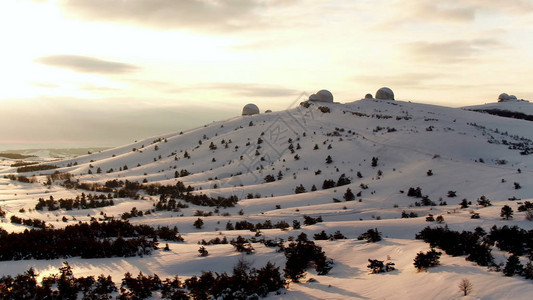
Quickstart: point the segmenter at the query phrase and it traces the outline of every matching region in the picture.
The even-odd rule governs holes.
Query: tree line
[[[113,220],[106,222],[81,223],[73,225],[69,225],[62,229],[50,229],[40,230],[32,229],[19,233],[10,233],[0,228],[0,260],[52,259],[65,258],[77,256],[84,258],[92,258],[141,256],[151,254],[153,250],[158,249],[158,238],[165,240],[178,241],[184,240],[178,234],[178,228],[160,227],[156,228],[146,225],[133,225],[126,221]]]

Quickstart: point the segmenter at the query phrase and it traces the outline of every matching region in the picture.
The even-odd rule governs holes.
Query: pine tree
[[[372,167],[376,167],[378,163],[378,158],[376,157],[372,157],[372,161],[371,165]]]
[[[344,196],[343,196],[345,201],[351,201],[355,200],[355,196],[349,187],[344,194]]]
[[[383,261],[377,260],[378,259],[372,260],[373,259],[368,259],[369,263],[366,267],[370,269],[371,274],[375,274],[385,272],[385,267]]]
[[[468,208],[468,203],[467,199],[463,199],[460,203],[461,208]]]
[[[204,223],[202,219],[198,218],[193,224],[195,228],[200,229],[203,227]]]
[[[507,219],[505,220],[509,220],[509,218],[512,218],[513,212],[512,208],[510,206],[506,205],[504,205],[501,209],[500,217]]]
[[[484,195],[480,197],[477,201],[480,206],[485,207],[490,206],[492,205],[489,199],[487,199]]]
[[[209,255],[209,254],[205,247],[203,246],[201,246],[198,250],[200,256],[204,257]]]
[[[77,293],[77,289],[75,286],[75,279],[73,275],[72,269],[68,263],[69,262],[63,262],[64,266],[60,268],[60,276],[57,282],[58,289],[60,293],[62,299],[76,299]]]
[[[519,257],[513,254],[509,257],[505,266],[503,270],[504,275],[507,276],[512,276],[516,274],[521,274],[523,267],[520,262]]]
[[[293,229],[296,230],[301,228],[301,225],[299,221],[295,220],[293,220]]]
[[[523,270],[522,275],[527,279],[533,279],[533,265],[531,259],[526,265]]]
[[[381,236],[381,232],[378,231],[377,228],[375,229],[370,229],[358,236],[357,240],[363,240],[363,239],[367,241],[367,243],[372,243],[377,242],[382,240]]]
[[[438,252],[433,249],[431,249],[431,250],[425,253],[421,252],[418,253],[414,260],[414,265],[419,271],[427,269],[427,268],[436,266],[440,264],[439,258],[442,253]]]
[[[307,192],[306,191],[305,187],[301,184],[295,188],[295,194],[303,193]]]

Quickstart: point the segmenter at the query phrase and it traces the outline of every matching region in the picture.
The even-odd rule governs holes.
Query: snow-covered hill
[[[533,104],[526,100],[508,100],[499,102],[492,103],[488,103],[481,105],[470,106],[464,107],[464,109],[496,115],[512,118],[523,119],[533,121]]]
[[[68,259],[76,275],[110,274],[118,280],[126,272],[151,274],[156,273],[161,277],[198,275],[203,270],[230,272],[239,256],[230,245],[206,246],[211,256],[197,257],[198,241],[224,235],[230,239],[239,235],[252,237],[254,232],[226,230],[226,223],[246,220],[252,223],[303,220],[304,215],[323,218],[324,222],[298,229],[266,229],[261,231],[264,237],[288,239],[304,232],[310,236],[323,230],[330,234],[338,230],[349,239],[317,242],[336,263],[329,275],[319,277],[311,271],[306,278],[315,277],[316,282],[293,284],[283,294],[270,297],[288,299],[387,299],[447,299],[460,297],[457,285],[461,278],[468,277],[474,286],[472,297],[482,299],[524,299],[533,297],[532,282],[519,277],[506,277],[458,257],[443,255],[440,267],[419,274],[411,264],[417,252],[429,249],[429,245],[413,238],[425,226],[436,224],[425,221],[427,214],[442,215],[446,224],[452,230],[472,230],[479,226],[488,231],[494,225],[517,225],[527,230],[533,229],[533,222],[525,220],[525,212],[517,212],[518,203],[533,198],[533,123],[460,109],[398,101],[372,100],[366,99],[345,104],[311,102],[289,110],[258,115],[238,117],[182,132],[165,134],[112,149],[71,159],[51,162],[57,169],[17,174],[27,176],[36,175],[37,183],[23,183],[0,178],[0,206],[7,214],[1,226],[8,231],[23,231],[27,226],[7,223],[11,216],[42,219],[57,228],[103,216],[118,217],[134,208],[151,214],[129,219],[133,224],[166,225],[177,226],[186,243],[170,243],[170,252],[158,252],[144,258]],[[148,184],[174,185],[179,181],[194,188],[193,194],[203,194],[213,198],[235,196],[240,199],[234,207],[221,208],[191,205],[178,211],[153,211],[160,198],[141,192],[141,199],[119,198],[113,206],[84,210],[59,210],[51,212],[33,210],[38,198],[74,198],[83,191],[59,186],[60,181],[45,186],[47,175],[55,172],[72,174],[74,182],[103,184],[110,180],[132,181]],[[30,260],[0,262],[2,274],[19,274],[32,265],[41,273],[55,272],[63,260],[41,261]],[[248,257],[258,268],[270,260],[283,268],[285,257],[271,248],[255,245],[257,252]],[[366,267],[369,258],[383,260],[388,257],[396,263],[397,271],[383,275],[370,275]],[[376,228],[383,233],[384,241],[370,245],[355,238],[370,228]],[[409,188],[418,188],[435,206],[417,205],[422,199],[407,196]],[[515,213],[512,220],[501,220],[500,211],[505,204],[511,206]],[[16,167],[10,167],[13,161],[3,160],[0,174],[16,174]],[[200,230],[193,227],[198,209],[212,216],[201,216],[205,225]],[[476,202],[482,195],[491,200],[493,206],[481,207]],[[509,253],[493,250],[496,260],[505,261]],[[355,201],[344,201],[347,188],[355,195]],[[417,214],[419,218],[401,218],[403,211]],[[473,203],[469,208],[459,208],[463,198]],[[323,188],[328,179],[338,186]],[[472,212],[479,213],[480,219],[471,219]]]

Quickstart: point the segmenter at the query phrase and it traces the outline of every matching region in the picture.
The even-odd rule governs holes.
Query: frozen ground
[[[533,222],[525,220],[525,213],[517,211],[518,203],[533,198],[532,155],[521,155],[533,147],[533,124],[529,121],[510,119],[459,109],[398,101],[361,100],[346,104],[324,103],[266,114],[229,119],[179,133],[171,133],[89,155],[53,162],[59,169],[18,174],[28,176],[35,175],[37,183],[23,183],[0,178],[0,207],[8,213],[0,225],[7,231],[23,231],[28,227],[9,223],[10,216],[41,219],[57,228],[104,215],[117,217],[134,207],[143,211],[152,209],[159,197],[144,195],[143,199],[116,199],[114,206],[87,210],[33,211],[38,198],[74,198],[83,191],[63,188],[58,182],[46,186],[46,175],[56,171],[72,173],[76,181],[102,183],[113,179],[174,185],[178,180],[209,196],[239,196],[236,207],[222,208],[212,216],[202,218],[206,225],[201,229],[194,228],[195,210],[214,211],[214,207],[192,205],[178,212],[157,212],[129,219],[133,224],[166,225],[177,226],[186,243],[169,243],[171,252],[156,251],[150,256],[127,258],[91,259],[68,258],[76,276],[110,274],[117,283],[126,272],[151,274],[156,273],[162,278],[174,276],[187,277],[206,271],[229,272],[240,256],[231,245],[208,245],[209,257],[199,257],[197,241],[222,236],[232,239],[239,235],[251,237],[255,234],[249,231],[225,231],[225,223],[246,220],[255,223],[270,220],[274,223],[283,220],[292,225],[293,220],[303,221],[303,215],[323,216],[324,222],[297,230],[262,230],[264,237],[286,239],[304,232],[310,236],[323,230],[329,234],[339,230],[348,239],[316,242],[336,264],[326,277],[309,271],[303,283],[293,284],[281,295],[270,295],[274,299],[449,299],[462,298],[457,285],[462,278],[468,278],[474,286],[470,299],[533,299],[532,281],[518,277],[505,277],[501,272],[491,272],[460,257],[442,256],[440,266],[418,274],[412,263],[417,252],[429,250],[428,244],[413,238],[425,226],[438,226],[424,220],[428,214],[441,215],[452,230],[472,230],[479,226],[488,231],[494,225],[516,225],[527,230],[533,229]],[[29,260],[0,262],[0,274],[19,274],[33,266],[41,276],[56,272],[65,259],[45,261]],[[246,257],[258,268],[270,261],[283,268],[285,257],[273,249],[254,243],[257,253]],[[384,260],[389,257],[398,270],[384,274],[368,274],[368,258]],[[416,199],[406,195],[409,187],[419,187],[434,203],[447,202],[445,206],[414,206]],[[357,240],[357,236],[372,227],[383,233],[384,241],[372,244]],[[324,179],[338,180],[342,173],[351,180],[351,184],[322,190]],[[12,160],[0,160],[0,175],[17,174]],[[501,220],[500,209],[505,205],[511,206],[515,213],[512,220]],[[354,201],[345,202],[343,196],[348,188],[361,195]],[[484,208],[476,205],[476,200],[484,195],[494,205]],[[498,261],[505,261],[509,254],[494,249],[493,254]],[[402,211],[418,213],[418,218],[401,218]],[[474,204],[462,210],[458,204],[464,198]],[[175,178],[175,171],[186,170],[192,174]],[[295,188],[302,184],[306,193],[295,194]],[[267,183],[263,178],[272,174],[277,180]],[[476,220],[470,218],[472,210],[482,217]],[[448,198],[448,191],[455,191],[458,197]],[[378,158],[376,167],[370,165],[373,157]],[[309,278],[315,278],[317,282],[305,282]],[[515,189],[515,182],[520,184],[521,189]],[[512,196],[521,200],[509,201]],[[329,155],[332,163],[325,163]]]

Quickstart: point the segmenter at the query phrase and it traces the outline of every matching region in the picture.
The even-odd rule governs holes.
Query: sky
[[[457,107],[496,101],[500,93],[514,94],[520,99],[533,99],[533,0],[441,0],[341,0],[335,1],[256,0],[0,0],[0,149],[116,146],[164,133],[180,131],[240,115],[243,105],[254,102],[262,110],[283,110],[321,89],[332,91],[336,102],[348,102],[360,99],[386,85],[394,91],[396,99]]]

